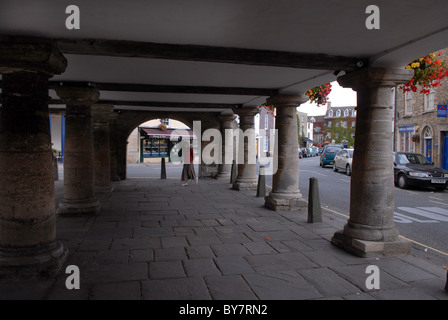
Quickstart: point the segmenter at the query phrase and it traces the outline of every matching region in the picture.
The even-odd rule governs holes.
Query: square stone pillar
[[[99,100],[99,91],[91,84],[82,85],[78,84],[66,84],[55,89],[59,97],[66,103],[65,148],[64,171],[64,183],[63,198],[59,204],[57,211],[58,214],[97,214],[100,209],[99,202],[95,195],[94,171],[93,158],[93,138],[92,125],[91,106]]]
[[[222,146],[222,155],[221,162],[218,167],[218,173],[217,180],[224,180],[229,181],[231,173],[231,168],[232,164],[231,160],[233,160],[233,139],[229,136],[226,135],[226,130],[232,130],[232,136],[233,138],[233,123],[236,117],[232,112],[227,113],[220,114],[221,124]],[[226,161],[226,159],[231,159],[229,164]]]
[[[362,257],[368,257],[385,255],[406,254],[410,252],[410,243],[399,238],[399,234],[394,225],[394,177],[392,153],[393,149],[393,137],[392,126],[394,117],[392,95],[391,88],[412,78],[413,70],[395,70],[376,68],[367,68],[339,77],[338,82],[344,87],[350,87],[357,91],[357,117],[353,163],[352,168],[350,199],[350,217],[343,230],[336,233],[332,238],[332,242],[352,253]]]
[[[107,193],[112,192],[113,188],[110,177],[110,154],[109,129],[109,117],[114,112],[114,105],[106,105],[96,104],[92,106],[93,126],[94,162],[95,190],[96,193]]]
[[[267,100],[267,104],[276,106],[276,118],[277,152],[274,152],[274,164],[277,163],[277,169],[273,176],[273,183],[272,190],[269,195],[265,197],[265,207],[278,211],[299,210],[307,208],[307,202],[302,196],[299,189],[299,174],[298,139],[297,116],[296,108],[301,104],[307,101],[306,95],[278,95]]]
[[[51,76],[65,72],[67,61],[54,45],[47,43],[0,42],[0,71],[2,75],[2,108],[0,114],[0,278],[16,279],[46,277],[57,273],[67,257],[68,251],[63,245],[55,240],[56,228],[54,184],[48,102],[48,81]]]
[[[114,112],[109,115],[109,135],[110,157],[110,177],[111,181],[120,181],[121,179],[118,174],[118,163],[117,140],[117,121],[120,113]]]
[[[258,182],[256,171],[256,152],[255,129],[254,117],[259,111],[258,107],[250,107],[244,108],[244,107],[236,111],[240,119],[240,127],[237,148],[237,153],[236,162],[238,166],[238,171],[236,179],[232,187],[235,190],[256,190]]]

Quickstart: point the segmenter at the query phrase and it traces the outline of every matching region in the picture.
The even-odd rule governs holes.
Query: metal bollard
[[[161,179],[166,179],[166,172],[165,159],[163,156],[161,159]]]
[[[56,157],[53,156],[52,161],[53,159],[53,169],[54,177],[54,181],[58,181],[59,179],[58,165],[58,161]]]
[[[258,182],[257,189],[257,197],[265,197],[266,195],[266,191],[265,172],[265,168],[264,166],[260,166]]]
[[[447,270],[447,280],[445,286],[445,290],[448,291],[448,266],[443,268],[446,270]]]
[[[234,160],[232,160],[231,174],[230,178],[230,182],[232,185],[235,181],[237,177],[237,168],[236,161]]]
[[[320,199],[319,195],[318,182],[317,178],[313,177],[309,179],[309,184],[308,207],[308,223],[322,222],[322,215],[321,208]]]

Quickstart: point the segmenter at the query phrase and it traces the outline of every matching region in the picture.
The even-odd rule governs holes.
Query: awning
[[[157,128],[140,128],[142,131],[146,133],[149,137],[154,138],[169,138],[173,137],[175,139],[179,137],[191,139],[196,139],[195,135],[191,129],[167,129],[163,130],[163,131]]]

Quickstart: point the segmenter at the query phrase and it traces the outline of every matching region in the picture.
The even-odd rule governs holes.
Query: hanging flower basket
[[[311,103],[315,103],[319,106],[323,105],[322,106],[326,104],[328,100],[328,95],[330,94],[332,85],[330,83],[326,83],[326,84],[321,85],[307,91],[306,95],[309,97],[309,100]]]
[[[448,60],[440,60],[440,56],[442,55],[442,52],[437,53],[439,54],[432,53],[418,59],[412,62],[406,66],[406,69],[414,69],[414,77],[408,82],[404,84],[399,88],[406,92],[417,92],[419,86],[421,88],[420,93],[423,94],[429,94],[431,91],[431,89],[439,87],[442,79],[448,76]]]
[[[330,83],[326,83],[326,84],[316,87],[307,91],[306,95],[308,96],[311,103],[315,102],[319,106],[324,105],[327,103],[328,99],[328,95],[330,94],[332,85]],[[258,107],[261,108],[265,108],[271,115],[275,117],[275,108],[277,108],[273,105],[269,105],[266,103],[263,104]]]
[[[161,123],[158,125],[158,129],[162,131],[165,131],[167,128],[166,124],[162,123]]]
[[[269,105],[266,103],[263,104],[259,106],[260,109],[263,108],[274,117],[275,117],[275,106],[273,105]]]
[[[420,140],[420,136],[417,134],[415,134],[411,136],[411,141],[414,142],[419,142]]]

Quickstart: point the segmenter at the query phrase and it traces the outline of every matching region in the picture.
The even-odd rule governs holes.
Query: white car
[[[354,149],[341,149],[336,155],[334,159],[333,171],[338,172],[338,170],[344,170],[349,177],[351,175],[352,161],[353,157]]]

